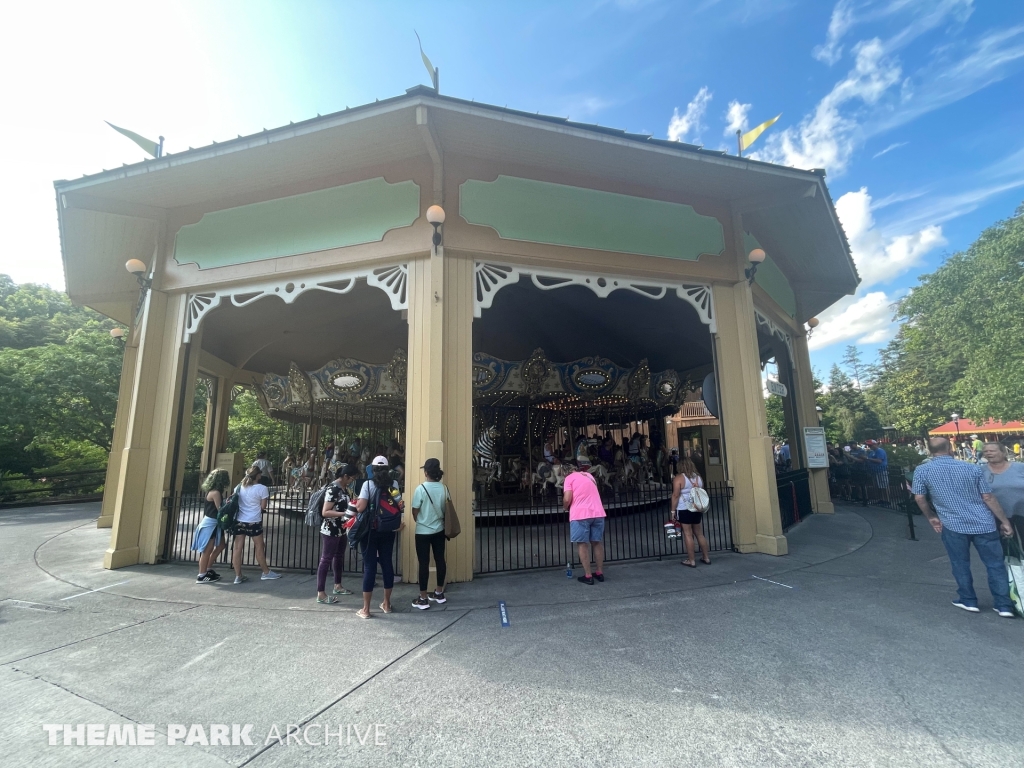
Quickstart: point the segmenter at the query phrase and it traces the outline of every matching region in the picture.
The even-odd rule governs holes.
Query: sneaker
[[[236,576],[233,583],[237,585],[242,583],[248,581],[248,577],[243,575],[239,576]]]
[[[273,580],[281,578],[281,574],[275,572],[271,570],[261,575],[261,580]]]
[[[1014,614],[1011,610],[994,608],[993,609],[1000,617],[1009,618],[1014,618]]]
[[[426,610],[430,608],[430,602],[427,598],[419,597],[412,602],[412,606],[417,609],[422,610]]]
[[[979,608],[975,606],[970,606],[957,601],[953,601],[953,605],[966,611],[974,613],[979,613]]]
[[[603,583],[605,580],[603,573],[599,573],[595,572],[593,575],[596,580]]]
[[[587,575],[577,577],[577,580],[582,583],[589,585],[594,585],[595,581],[593,576],[588,577]]]
[[[208,571],[207,573],[197,576],[196,582],[197,584],[212,583],[217,581],[221,577],[212,575]]]
[[[222,577],[217,572],[212,569],[209,569],[206,574],[212,576],[214,580],[218,580]]]
[[[428,599],[439,604],[443,604],[446,603],[446,598],[443,592],[439,593],[435,591],[428,595]]]

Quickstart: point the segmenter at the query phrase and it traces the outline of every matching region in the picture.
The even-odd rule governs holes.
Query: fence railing
[[[800,469],[776,475],[778,497],[783,531],[811,515],[813,511],[811,501],[808,470]]]
[[[54,499],[69,500],[93,500],[101,498],[106,472],[106,468],[73,472],[35,475],[12,474],[0,473],[0,505],[14,505],[28,503],[37,503]]]
[[[570,543],[568,513],[563,510],[561,494],[555,489],[543,497],[515,494],[484,496],[478,492],[474,501],[476,536],[475,574],[563,566],[579,563],[575,544]],[[664,526],[668,520],[671,486],[651,482],[641,487],[601,494],[607,517],[604,538],[606,561],[643,559],[681,556],[685,551],[682,538],[668,540]],[[703,516],[703,530],[713,552],[733,549],[730,504],[732,490],[726,483],[714,483],[707,487],[711,502],[709,510]]]
[[[890,467],[880,472],[854,467],[831,468],[829,475],[831,496],[836,499],[865,506],[875,506],[889,509],[907,515],[909,537],[915,540],[914,516],[919,513],[910,488],[911,470],[898,467]]]
[[[304,490],[289,490],[283,487],[271,487],[267,510],[263,516],[264,537],[268,566],[273,569],[303,570],[313,572],[318,568],[322,543],[319,527],[306,526],[305,521],[309,492]],[[168,527],[169,533],[165,546],[165,559],[180,562],[197,562],[199,553],[191,549],[194,531],[204,514],[205,493],[181,493],[181,495],[168,500],[171,519]],[[345,547],[344,572],[362,573],[362,559],[357,551]],[[243,552],[243,566],[257,566],[251,540],[247,540]],[[395,573],[401,575],[400,542],[396,542],[394,557]],[[228,547],[217,562],[229,566],[233,542]]]

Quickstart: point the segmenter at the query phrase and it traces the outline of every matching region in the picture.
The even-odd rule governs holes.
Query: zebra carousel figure
[[[484,490],[485,495],[488,491],[498,491],[502,477],[501,462],[498,453],[497,439],[499,435],[498,429],[493,425],[480,431],[473,448],[474,480],[476,485]]]

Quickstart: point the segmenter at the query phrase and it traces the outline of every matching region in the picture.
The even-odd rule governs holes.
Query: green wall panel
[[[768,254],[755,275],[755,282],[784,310],[792,317],[796,317],[796,303],[795,294],[785,275]],[[747,253],[756,248],[763,248],[752,234],[744,232],[744,240]]]
[[[419,186],[411,181],[390,184],[381,177],[337,187],[208,213],[197,223],[183,227],[176,235],[174,259],[180,264],[196,263],[201,269],[226,266],[370,242],[380,241],[388,230],[411,225],[419,216]]]
[[[499,176],[493,183],[469,179],[460,186],[460,214],[468,223],[493,227],[501,238],[695,261],[703,254],[721,255],[725,249],[722,225],[715,217],[699,215],[687,205],[507,176]]]

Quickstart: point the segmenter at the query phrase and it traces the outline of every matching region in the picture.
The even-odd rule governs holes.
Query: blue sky
[[[217,2],[146,5],[133,2],[24,4],[8,13],[0,61],[7,73],[0,94],[15,119],[0,124],[0,157],[8,180],[0,193],[7,237],[0,268],[17,279],[63,286],[51,181],[142,159],[140,150],[102,124],[106,119],[154,138],[162,133],[171,152],[398,94],[427,79],[412,30],[419,31],[447,94],[735,150],[734,125],[755,125],[781,112],[783,118],[751,148],[760,158],[802,167],[824,167],[864,282],[859,292],[825,313],[812,341],[814,366],[824,374],[849,343],[858,343],[869,358],[894,332],[889,305],[952,252],[966,247],[986,225],[1011,215],[1024,195],[1024,3],[947,0],[798,1],[758,2],[751,0],[462,3]]]

